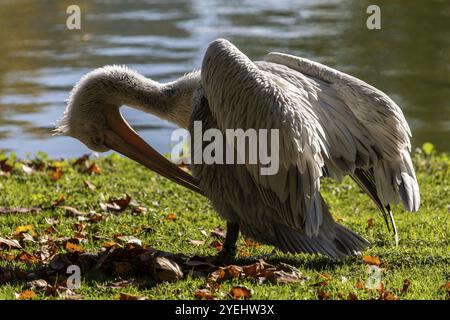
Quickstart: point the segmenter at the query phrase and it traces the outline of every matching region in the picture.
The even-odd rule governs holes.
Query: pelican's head
[[[93,71],[81,78],[71,92],[66,109],[62,118],[57,121],[57,126],[54,131],[55,135],[63,135],[70,136],[79,140],[92,150],[102,152],[112,149],[130,158],[152,170],[180,184],[199,192],[193,177],[185,172],[161,155],[144,141],[131,127],[122,116],[119,110],[120,106],[130,101],[136,100],[134,96],[137,87],[152,90],[151,85],[143,85],[144,81],[148,79],[125,67],[107,66]]]

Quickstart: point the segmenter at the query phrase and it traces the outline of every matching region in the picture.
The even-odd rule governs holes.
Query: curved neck
[[[199,84],[200,79],[200,75],[199,71],[190,73],[173,82],[162,84],[147,78],[133,71],[124,68],[120,68],[109,74],[108,78],[109,82],[106,88],[109,92],[105,92],[108,102],[114,104],[126,105],[155,115],[159,117],[174,123],[183,128],[187,128],[192,110],[192,99],[195,91]]]

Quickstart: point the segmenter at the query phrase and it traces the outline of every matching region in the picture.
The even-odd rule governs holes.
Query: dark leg
[[[225,239],[222,250],[219,253],[216,259],[215,258],[216,262],[221,263],[225,263],[235,257],[236,253],[236,244],[239,234],[239,227],[238,223],[228,222],[227,223],[227,230]]]

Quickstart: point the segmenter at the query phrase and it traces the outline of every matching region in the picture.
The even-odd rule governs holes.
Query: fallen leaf
[[[134,213],[142,214],[147,212],[148,211],[146,207],[140,206],[136,206],[138,207],[134,207],[132,210],[133,214]]]
[[[383,292],[380,298],[382,300],[400,300],[397,296],[392,293],[388,291],[384,291],[386,292]]]
[[[107,203],[100,203],[100,207],[105,211],[121,212],[125,210],[128,206],[130,204],[131,198],[128,194],[123,198],[116,199],[112,198],[111,197]]]
[[[401,295],[406,295],[406,294],[408,291],[411,284],[412,283],[410,279],[404,279],[403,284],[401,291]]]
[[[79,253],[84,252],[84,249],[82,245],[81,244],[77,244],[73,242],[68,241],[65,247],[68,252],[73,253]]]
[[[89,166],[88,171],[89,173],[94,174],[100,174],[102,170],[101,169],[96,163],[93,163]]]
[[[18,255],[17,255],[16,259],[22,262],[24,262],[28,264],[35,264],[39,262],[39,259],[38,259],[33,255],[25,251],[23,251]]]
[[[80,165],[84,164],[89,158],[90,156],[89,154],[85,154],[83,155],[77,159],[75,160],[74,165]]]
[[[87,214],[87,213],[79,211],[78,209],[72,207],[66,206],[58,206],[58,208],[60,208],[64,210],[71,215],[75,217],[78,216],[86,216]]]
[[[215,249],[219,252],[221,251],[223,246],[221,242],[217,240],[213,240],[210,244],[210,248],[211,247]]]
[[[242,298],[244,299],[248,299],[252,297],[252,295],[251,290],[243,286],[235,286],[231,288],[230,293],[231,298],[235,300],[238,300]]]
[[[211,290],[205,289],[198,289],[194,291],[194,296],[196,299],[203,300],[201,299],[209,300],[213,300],[215,299],[214,295],[209,291]]]
[[[157,282],[173,281],[179,279],[183,277],[183,273],[181,268],[178,263],[173,260],[166,257],[158,256],[154,259],[152,274],[154,278]]]
[[[220,283],[227,280],[239,277],[243,271],[243,268],[235,265],[230,265],[226,267],[222,267],[211,273],[208,278],[208,282],[215,282]]]
[[[4,207],[0,207],[0,214],[7,214],[26,213],[36,213],[42,211],[42,208],[40,207],[35,206],[33,207],[22,207],[16,208]]]
[[[245,238],[244,241],[246,245],[246,246],[256,248],[256,247],[260,247],[262,245],[260,244],[259,243],[252,240],[248,238]]]
[[[375,220],[373,218],[369,218],[367,221],[367,227],[370,228],[374,227],[375,225]]]
[[[33,226],[31,225],[22,225],[24,226],[19,226],[15,228],[14,235],[15,237],[19,237],[22,238],[21,235],[22,234],[28,232],[35,235],[35,232],[33,230]]]
[[[4,260],[9,262],[12,261],[16,260],[16,255],[5,253],[0,253],[0,259]],[[1,280],[0,282],[1,284]]]
[[[57,199],[53,201],[51,205],[54,207],[61,205],[65,200],[65,197],[62,193]]]
[[[219,227],[217,227],[210,231],[211,235],[211,236],[215,237],[219,239],[225,239],[226,235],[226,233]]]
[[[176,213],[170,213],[166,215],[166,220],[173,221],[174,221],[178,218],[177,217]]]
[[[36,293],[31,290],[25,290],[20,293],[21,294],[16,294],[16,298],[20,300],[30,300],[36,297]]]
[[[347,300],[358,300],[358,299],[357,295],[351,292],[349,292],[347,298]]]
[[[139,239],[133,236],[117,236],[115,238],[125,243],[131,244],[135,244],[139,246],[142,246],[142,241]]]
[[[4,246],[8,247],[8,249],[14,248],[21,249],[22,247],[17,240],[8,239],[0,237],[0,247]]]
[[[120,293],[119,300],[148,300],[148,298],[144,296],[140,296],[124,293]]]
[[[85,186],[92,191],[96,191],[96,187],[93,183],[88,180],[85,180],[84,183]]]
[[[331,294],[327,291],[322,290],[318,290],[317,292],[317,296],[319,300],[329,300],[331,298]]]
[[[205,244],[205,241],[201,240],[194,240],[190,239],[189,241],[188,239],[188,243],[196,246],[200,246]]]
[[[363,262],[366,264],[371,265],[380,266],[381,262],[380,258],[376,256],[364,256],[363,258]]]
[[[56,181],[62,178],[63,172],[61,168],[58,167],[49,173],[49,176],[52,181]]]
[[[359,279],[356,284],[355,287],[358,289],[365,289],[366,287],[364,281],[363,281],[360,279]]]

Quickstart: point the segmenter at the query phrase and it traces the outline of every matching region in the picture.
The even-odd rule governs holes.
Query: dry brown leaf
[[[213,240],[210,244],[210,248],[211,247],[215,249],[219,252],[222,250],[223,246],[221,242],[217,240]]]
[[[16,294],[16,298],[20,300],[30,300],[36,297],[36,295],[34,291],[30,290],[25,290],[20,293],[21,294]]]
[[[144,296],[140,296],[124,293],[120,293],[119,300],[148,300],[148,298]]]
[[[129,205],[131,201],[131,197],[127,194],[124,198],[117,198],[119,199],[110,198],[108,202],[106,203],[100,203],[100,207],[105,211],[121,212],[125,210]]]
[[[364,281],[360,280],[358,280],[355,286],[357,289],[365,289],[366,287]]]
[[[369,218],[367,221],[367,227],[370,228],[374,227],[375,225],[375,220],[373,218]]]
[[[90,155],[89,154],[85,154],[83,155],[77,159],[75,160],[74,165],[81,165],[85,163],[89,158]]]
[[[88,180],[85,180],[84,183],[85,186],[92,191],[96,191],[96,187],[93,183]]]
[[[52,181],[56,181],[62,178],[63,172],[61,168],[59,166],[49,173],[49,176]]]
[[[39,262],[39,259],[29,253],[25,251],[23,251],[18,255],[17,255],[16,259],[19,261],[24,262],[28,264],[35,264]]]
[[[54,207],[61,205],[65,200],[65,197],[62,193],[57,199],[53,201],[51,205]]]
[[[231,298],[235,300],[244,299],[248,299],[252,297],[252,295],[251,290],[243,286],[235,286],[231,288],[230,293]]]
[[[380,258],[376,256],[364,256],[363,258],[363,262],[366,264],[371,265],[380,266],[381,262]]]
[[[196,246],[201,246],[205,244],[205,241],[201,240],[194,240],[190,239],[189,241],[188,239],[188,243]]]
[[[331,298],[331,294],[327,291],[323,290],[318,290],[317,292],[317,296],[319,300],[329,300]]]
[[[16,259],[16,255],[5,253],[0,253],[0,259],[7,261],[14,261]]]
[[[386,291],[382,293],[380,297],[381,300],[400,300],[399,297],[398,297],[392,293],[388,291]]]
[[[21,207],[17,208],[5,207],[0,207],[0,214],[7,214],[26,213],[36,213],[42,211],[42,208],[40,207],[35,206],[33,207]]]
[[[225,239],[226,235],[226,233],[219,227],[217,227],[210,231],[211,235],[212,236],[218,238],[220,240]]]
[[[178,263],[171,259],[167,257],[158,256],[154,259],[152,272],[154,279],[158,282],[171,281],[183,278],[183,273],[181,268]]]
[[[89,166],[88,171],[89,173],[94,174],[100,174],[102,170],[101,169],[96,163],[93,163]]]
[[[248,238],[245,238],[244,240],[247,247],[251,247],[253,248],[260,247],[261,245],[261,244],[252,240]]]
[[[206,289],[198,289],[194,291],[194,296],[196,299],[203,300],[201,299],[210,300],[214,300],[215,298],[213,294],[212,294],[210,290]]]
[[[171,213],[167,214],[165,219],[171,221],[175,221],[177,218],[177,214],[175,213]]]
[[[6,247],[9,249],[14,248],[19,249],[23,248],[17,240],[8,239],[0,237],[0,247]]]
[[[411,284],[412,283],[410,279],[404,279],[401,291],[401,295],[406,295],[406,294],[408,291]]]
[[[70,253],[80,253],[84,252],[84,250],[83,245],[68,241],[65,246],[66,250]]]
[[[347,300],[358,300],[358,299],[357,295],[351,292],[349,292],[347,298]]]
[[[67,206],[58,206],[58,208],[64,209],[66,212],[75,217],[78,216],[85,216],[88,214],[80,211],[75,208]]]

